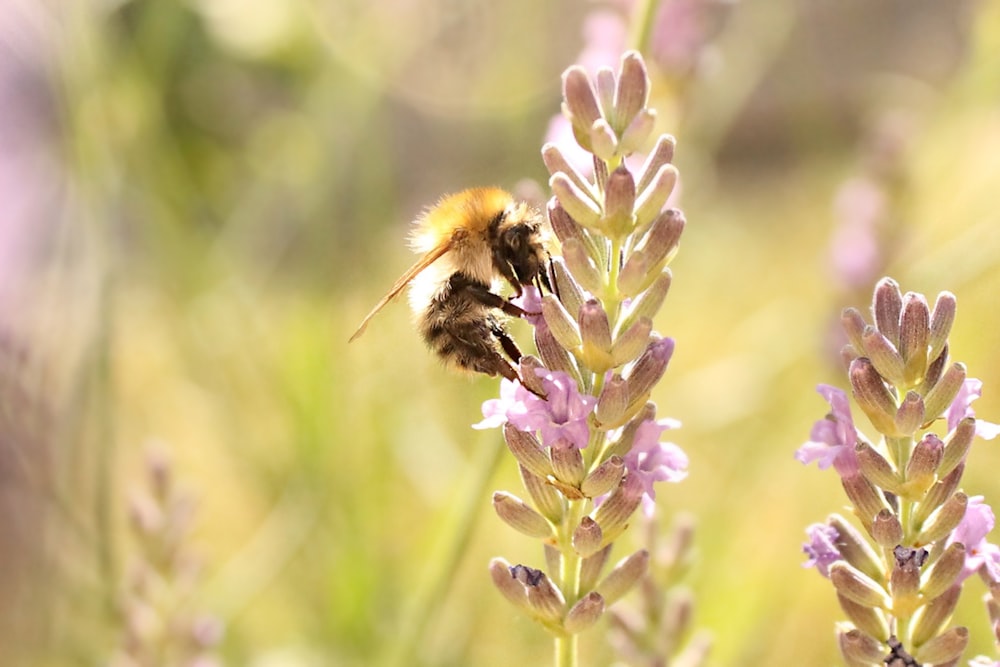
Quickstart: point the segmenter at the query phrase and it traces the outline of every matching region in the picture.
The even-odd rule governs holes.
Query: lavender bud
[[[610,238],[622,238],[632,231],[635,225],[633,210],[636,195],[635,184],[631,173],[625,166],[619,166],[610,174],[605,195],[605,212],[603,226]]]
[[[514,578],[510,564],[502,558],[493,558],[488,566],[494,584],[501,593],[512,603],[517,607],[527,612],[531,612],[524,586]]]
[[[534,435],[528,432],[521,431],[508,422],[503,427],[503,434],[508,447],[519,463],[521,465],[538,477],[545,478],[552,473],[552,466],[549,458]]]
[[[910,616],[920,604],[919,592],[920,582],[920,571],[911,562],[901,566],[897,564],[892,570],[889,582],[893,600],[892,605],[893,613],[898,616]]]
[[[565,598],[559,589],[555,586],[544,572],[521,565],[511,567],[511,575],[524,586],[532,613],[540,619],[550,623],[557,623],[561,620],[566,610]]]
[[[574,549],[580,556],[585,557],[592,556],[602,548],[603,532],[600,527],[592,518],[585,516],[575,530],[571,539],[572,545]]]
[[[648,187],[655,175],[663,165],[672,162],[675,150],[676,142],[675,138],[670,135],[660,135],[654,147],[647,157],[639,173],[640,174],[637,185],[637,191],[643,191]]]
[[[591,146],[591,150],[594,156],[605,162],[612,162],[620,152],[618,136],[606,119],[601,118],[594,122],[589,131],[589,137]]]
[[[613,545],[609,544],[593,555],[582,558],[580,569],[580,590],[589,590],[595,587],[606,564]]]
[[[956,363],[947,369],[939,380],[924,397],[925,413],[927,419],[934,419],[942,415],[952,403],[963,385],[966,378],[966,366],[961,363]]]
[[[633,321],[644,318],[652,320],[660,309],[669,289],[672,279],[671,269],[665,269],[658,275],[654,275],[647,289],[631,302],[624,316],[620,326],[623,327],[630,326]]]
[[[964,627],[955,627],[932,639],[915,651],[914,657],[921,663],[929,665],[937,665],[954,664],[958,660],[968,644],[968,629]]]
[[[895,430],[895,416],[897,407],[893,398],[881,377],[867,358],[861,357],[852,361],[849,372],[853,394],[859,405],[877,430],[882,433],[889,436],[898,436]]]
[[[596,588],[597,592],[601,594],[607,604],[612,604],[631,590],[634,586],[647,571],[649,563],[649,552],[644,549],[634,553],[618,562],[612,570],[600,583]]]
[[[618,440],[611,444],[606,451],[605,456],[609,457],[616,455],[624,457],[631,449],[633,444],[636,431],[641,424],[646,421],[652,421],[655,417],[655,404],[647,403],[636,416],[629,421],[624,428]]]
[[[616,126],[620,129],[626,127],[640,111],[644,109],[648,101],[649,89],[649,79],[643,59],[637,51],[630,51],[623,54],[617,85],[615,100],[615,110]]]
[[[625,416],[625,412],[628,405],[628,389],[626,381],[617,373],[606,381],[598,398],[595,410],[595,416],[601,429],[615,428]]]
[[[596,72],[594,78],[596,92],[599,105],[604,117],[608,118],[614,115],[616,88],[617,90],[617,81],[614,71],[609,67],[599,67]]]
[[[925,496],[915,508],[913,516],[914,525],[920,525],[957,490],[964,470],[964,464],[960,463],[956,468],[943,477],[931,487]]]
[[[621,134],[619,145],[619,151],[621,155],[629,155],[644,148],[648,145],[648,140],[655,127],[657,115],[654,109],[642,109],[631,121]]]
[[[562,173],[558,173],[551,176],[549,183],[552,190],[561,206],[573,219],[577,223],[583,227],[590,229],[599,228],[602,213],[599,206],[587,193],[576,186],[569,177]]]
[[[654,334],[644,353],[639,358],[631,370],[627,379],[629,384],[630,404],[634,404],[640,400],[645,400],[652,388],[662,377],[672,355],[674,347],[674,341],[670,338],[661,338]]]
[[[924,376],[927,366],[927,348],[930,331],[930,313],[925,297],[919,293],[908,292],[903,299],[903,305],[900,323],[900,337],[899,350],[905,364],[904,375],[906,386],[916,386]]]
[[[905,485],[906,493],[909,497],[917,499],[923,498],[926,491],[935,483],[938,467],[942,461],[944,446],[940,439],[932,433],[928,433],[915,446],[906,469],[906,481]]]
[[[875,517],[872,524],[871,534],[877,544],[883,548],[890,549],[899,544],[903,538],[903,530],[899,519],[889,509],[882,509]]]
[[[606,460],[587,476],[581,484],[580,489],[586,497],[593,498],[608,493],[620,484],[625,469],[624,460],[621,456],[615,455]]]
[[[592,187],[580,173],[566,158],[558,146],[552,143],[546,143],[542,148],[542,156],[543,162],[551,175],[561,173],[565,175],[582,191],[590,191]],[[553,223],[553,229],[561,241],[565,240],[560,233],[560,229]]]
[[[548,329],[563,348],[567,350],[575,350],[581,345],[582,341],[576,322],[554,295],[546,294],[542,300],[542,312]]]
[[[601,374],[613,367],[613,360],[611,356],[611,334],[609,318],[600,302],[595,299],[590,299],[584,303],[579,312],[579,329],[582,339],[581,360],[587,368],[596,373]]]
[[[587,297],[580,285],[569,271],[562,257],[557,257],[552,259],[550,264],[555,288],[559,299],[563,304],[565,309],[570,313],[577,312]]]
[[[859,352],[865,349],[863,340],[863,336],[867,328],[862,314],[855,308],[850,307],[843,310],[841,317],[841,323],[851,345],[856,352]],[[856,353],[851,359],[855,358],[861,354]]]
[[[887,609],[891,609],[891,600],[885,590],[875,581],[855,569],[843,561],[837,561],[832,564],[829,570],[830,578],[837,591],[850,600],[864,607]]]
[[[837,597],[841,608],[851,622],[860,630],[884,642],[889,637],[889,629],[886,617],[882,610],[859,604],[838,592]]]
[[[555,478],[564,483],[577,488],[584,478],[586,471],[581,452],[575,445],[560,440],[551,446],[550,453]]]
[[[603,599],[597,592],[590,592],[579,600],[568,612],[563,624],[565,631],[570,634],[577,634],[593,626],[601,617],[606,606]]]
[[[582,67],[574,65],[566,70],[563,76],[563,94],[565,102],[565,110],[575,128],[589,129],[593,123],[601,117],[601,111],[596,98],[595,92],[587,73]],[[580,135],[576,138],[583,148],[588,150],[589,146],[580,141]]]
[[[877,328],[884,335],[898,348],[900,341],[900,317],[902,309],[902,297],[898,284],[893,279],[886,277],[880,280],[875,287],[872,310]]]
[[[588,250],[593,248],[593,244],[583,227],[576,223],[554,196],[549,202],[547,208],[548,217],[552,229],[559,242],[564,244],[571,239],[575,239],[585,244]]]
[[[872,484],[860,473],[842,478],[842,485],[848,497],[853,504],[855,513],[866,529],[870,530],[874,518],[882,509],[887,508],[885,499]]]
[[[676,184],[678,176],[676,168],[669,163],[660,167],[648,186],[638,194],[635,206],[635,218],[640,226],[653,219],[661,212]]]
[[[523,501],[509,493],[503,492],[495,492],[493,496],[493,506],[499,517],[516,530],[530,537],[541,539],[548,539],[554,535],[552,526],[544,517]]]
[[[925,412],[923,399],[916,391],[909,391],[896,412],[895,421],[897,432],[908,435],[914,433],[924,422],[924,418]]]
[[[584,289],[592,293],[599,293],[603,286],[603,277],[593,258],[587,252],[582,242],[576,239],[568,239],[562,246],[564,261],[574,280]]]
[[[943,292],[938,295],[930,320],[930,335],[928,341],[929,350],[927,358],[936,359],[947,346],[947,340],[954,322],[957,308],[957,302],[955,296],[949,292]]]
[[[917,538],[917,542],[921,544],[929,544],[945,538],[954,530],[965,516],[968,500],[967,494],[961,492],[956,492],[933,514],[929,518]]]
[[[523,466],[519,466],[520,475],[524,486],[531,496],[536,508],[548,519],[554,524],[558,524],[562,520],[565,510],[562,497],[544,478],[535,475]]]
[[[580,374],[575,361],[568,351],[557,341],[548,326],[537,326],[534,331],[534,336],[536,347],[546,367],[554,371],[566,372],[579,383],[580,379]]]
[[[645,349],[649,343],[652,330],[652,319],[643,316],[629,326],[624,332],[617,336],[612,344],[611,353],[613,364],[616,368],[636,359]]]
[[[611,543],[627,528],[629,520],[641,502],[642,491],[638,484],[629,483],[629,479],[627,475],[621,483],[595,511],[593,517],[602,528],[606,543]]]
[[[948,361],[948,346],[946,345],[940,354],[929,364],[923,380],[917,389],[920,394],[924,396],[939,382],[943,374]]]
[[[862,338],[863,349],[878,373],[891,384],[898,385],[903,384],[904,372],[904,365],[903,358],[890,341],[874,327],[868,326],[864,331]]]
[[[647,233],[629,256],[623,267],[618,279],[618,287],[625,296],[632,297],[648,287],[666,264],[670,262],[677,252],[679,241],[686,223],[683,215],[675,209],[669,209],[656,217]]]
[[[868,542],[848,521],[838,515],[834,514],[827,519],[827,524],[835,529],[838,535],[836,545],[839,552],[846,562],[873,579],[878,580],[884,576],[881,560],[877,554],[873,551]]]
[[[544,396],[546,392],[541,379],[536,371],[545,368],[543,363],[537,358],[532,355],[523,355],[518,363],[518,367],[520,379],[523,386],[533,393],[539,396]]]
[[[939,470],[939,475],[947,475],[960,464],[963,463],[970,448],[975,435],[975,417],[966,417],[961,420],[950,435],[946,444]]]
[[[899,476],[890,463],[867,443],[859,441],[855,446],[855,452],[861,472],[875,486],[897,494],[901,489],[901,483]]]
[[[942,626],[947,623],[958,602],[958,598],[963,588],[959,585],[955,585],[922,607],[915,615],[910,633],[914,646],[922,646],[941,631]]]
[[[855,628],[848,631],[840,630],[838,634],[838,643],[844,658],[852,664],[862,664],[881,663],[885,653],[882,643],[865,633]]]
[[[965,565],[966,547],[960,543],[952,543],[927,571],[920,591],[926,599],[934,599],[942,595],[955,584]]]

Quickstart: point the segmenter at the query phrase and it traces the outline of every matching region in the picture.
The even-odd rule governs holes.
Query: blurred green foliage
[[[469,430],[497,382],[448,375],[411,333],[405,304],[394,304],[349,348],[346,339],[364,313],[411,260],[404,243],[408,221],[442,193],[476,185],[546,178],[538,152],[550,117],[559,111],[559,73],[577,57],[585,7],[578,3],[319,0],[132,1],[15,7],[9,15],[44,36],[39,85],[53,89],[52,150],[58,161],[58,212],[39,225],[41,252],[11,335],[24,338],[28,390],[49,415],[33,434],[44,456],[20,456],[40,482],[15,489],[14,506],[32,509],[46,537],[29,572],[36,595],[5,587],[6,644],[29,665],[103,664],[121,639],[116,600],[129,565],[128,497],[139,481],[143,448],[153,438],[169,449],[178,483],[196,500],[196,529],[184,541],[203,563],[198,609],[222,618],[227,632],[217,652],[224,664],[263,667],[387,664],[414,622],[411,614],[469,502],[477,517],[462,560],[402,665],[547,665],[550,640],[512,610],[490,585],[485,566],[493,554],[537,566],[542,555],[498,521],[489,506],[490,490],[518,488],[512,460],[502,458],[483,489],[479,485],[502,444],[498,433]],[[993,3],[893,5],[906,21],[878,23],[857,0],[825,15],[809,3],[744,0],[718,38],[717,66],[691,85],[684,110],[663,114],[676,137],[687,225],[660,331],[677,339],[677,351],[656,398],[661,412],[685,423],[675,437],[691,458],[689,479],[657,493],[665,524],[681,509],[698,517],[697,560],[688,580],[697,600],[697,624],[715,634],[712,665],[835,664],[834,621],[841,617],[829,583],[800,567],[804,526],[847,504],[834,475],[800,467],[791,455],[827,407],[813,389],[818,381],[847,385],[836,363],[835,319],[843,305],[865,306],[871,286],[845,289],[828,268],[835,191],[865,163],[867,128],[888,111],[913,118],[900,167],[905,175],[883,267],[909,291],[954,291],[960,304],[951,353],[986,383],[978,415],[1000,422],[1000,352],[996,331],[1000,122],[996,112],[1000,7]],[[997,444],[976,443],[964,488],[1000,501]],[[956,620],[973,630],[969,656],[992,649],[976,582],[970,583]],[[599,630],[584,640],[585,665],[612,662]],[[971,16],[940,40],[928,29]],[[836,36],[858,51],[826,49]]]

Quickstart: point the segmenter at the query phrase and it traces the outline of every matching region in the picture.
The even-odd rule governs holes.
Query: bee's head
[[[548,289],[548,281],[546,269],[549,258],[544,239],[543,222],[541,216],[525,207],[506,212],[505,218],[498,227],[498,235],[494,250],[494,264],[499,272],[512,283],[516,291],[520,294],[520,286],[540,282]]]

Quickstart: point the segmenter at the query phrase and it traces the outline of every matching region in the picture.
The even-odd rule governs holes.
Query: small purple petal
[[[975,417],[975,413],[971,406],[972,402],[981,397],[982,389],[982,381],[974,378],[967,378],[945,414],[949,431],[957,427],[958,423],[966,417]],[[993,439],[1000,434],[1000,425],[976,418],[976,435],[985,439]]]
[[[834,562],[843,559],[836,546],[836,542],[839,537],[837,530],[831,526],[823,524],[812,524],[806,530],[810,540],[803,545],[803,550],[810,558],[801,565],[806,568],[815,567],[822,576],[829,577],[829,568]]]
[[[858,435],[853,423],[848,397],[845,392],[829,385],[819,384],[817,390],[831,406],[831,412],[824,418],[815,422],[810,435],[810,440],[802,445],[795,453],[795,459],[806,465],[816,460],[820,469],[825,469],[833,465],[842,477],[857,472],[857,460],[853,449],[858,440]]]
[[[1000,547],[987,541],[986,537],[992,530],[995,524],[995,516],[990,506],[983,502],[983,496],[973,496],[969,498],[966,512],[962,520],[949,537],[948,544],[958,542],[966,547],[966,563],[959,580],[963,580],[984,566],[990,576],[1000,576]]]

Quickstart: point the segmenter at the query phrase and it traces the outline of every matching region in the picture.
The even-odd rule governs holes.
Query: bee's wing
[[[451,246],[450,239],[444,241],[428,252],[422,257],[402,275],[398,278],[391,288],[380,300],[363,320],[358,328],[348,341],[352,342],[358,338],[365,330],[368,323],[384,306],[396,296],[421,272],[447,252]]]

